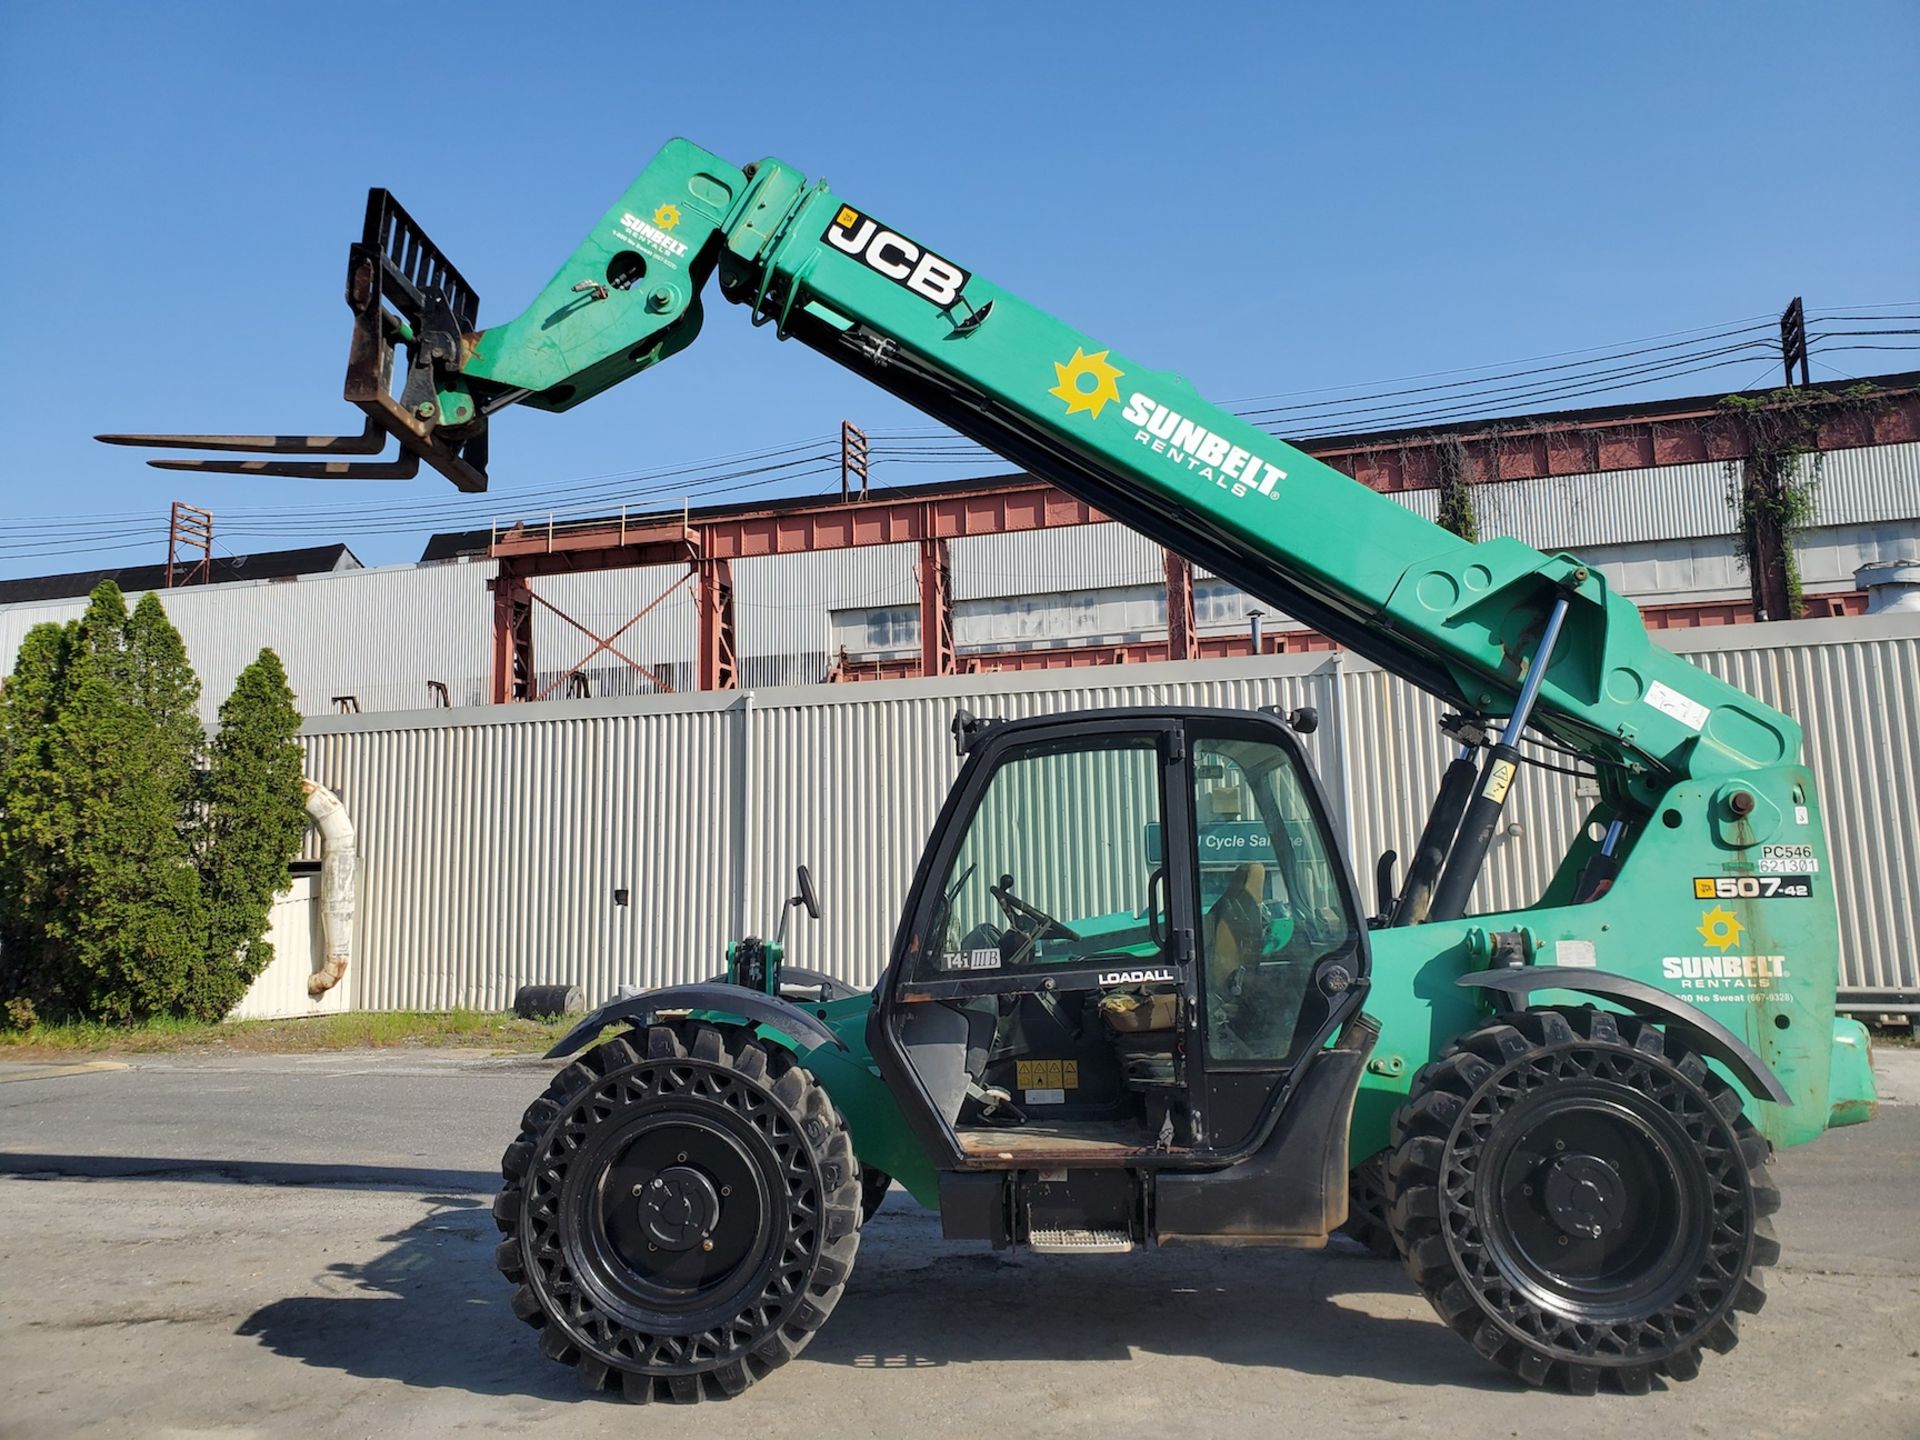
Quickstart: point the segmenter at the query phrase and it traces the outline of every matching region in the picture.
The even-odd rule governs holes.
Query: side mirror
[[[1302,735],[1311,735],[1317,731],[1319,724],[1317,709],[1309,705],[1292,709],[1286,716],[1287,725],[1296,733]]]
[[[797,868],[798,903],[806,910],[810,917],[817,920],[820,915],[819,903],[808,866],[801,864]]]

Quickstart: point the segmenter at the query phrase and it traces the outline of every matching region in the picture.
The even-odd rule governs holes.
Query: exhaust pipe
[[[344,976],[350,961],[355,900],[356,851],[354,828],[341,801],[328,789],[310,780],[301,781],[306,797],[305,809],[322,839],[321,899],[326,958],[322,969],[308,980],[309,995],[315,999],[339,983]]]

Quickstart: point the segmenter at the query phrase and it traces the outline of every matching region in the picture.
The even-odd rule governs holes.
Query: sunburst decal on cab
[[[1048,391],[1065,402],[1067,415],[1085,412],[1096,418],[1107,403],[1119,401],[1117,382],[1125,373],[1108,363],[1106,349],[1089,355],[1077,347],[1073,359],[1065,365],[1055,361],[1058,383]]]
[[[662,230],[671,231],[680,222],[681,214],[677,206],[667,202],[657,208],[653,216],[653,223]]]

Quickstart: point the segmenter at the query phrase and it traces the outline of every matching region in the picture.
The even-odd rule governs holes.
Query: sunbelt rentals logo
[[[1663,978],[1682,991],[1706,992],[1695,997],[1706,999],[1748,999],[1787,979],[1787,963],[1784,954],[1741,954],[1746,925],[1723,905],[1701,912],[1701,922],[1694,930],[1711,954],[1662,957]],[[1784,994],[1768,994],[1766,999],[1788,999]]]
[[[1285,468],[1214,432],[1143,391],[1132,391],[1121,408],[1121,419],[1134,429],[1134,441],[1199,480],[1209,482],[1239,497],[1252,493],[1273,498],[1277,484],[1287,477]],[[1090,352],[1077,346],[1070,361],[1053,363],[1057,381],[1047,392],[1064,402],[1066,416],[1085,415],[1096,421],[1109,404],[1121,404],[1124,372],[1110,362],[1108,350]]]

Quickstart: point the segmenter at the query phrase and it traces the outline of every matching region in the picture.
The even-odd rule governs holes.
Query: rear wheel
[[[834,1308],[852,1268],[861,1214],[859,1175],[844,1125],[816,1081],[784,1051],[762,1045],[747,1032],[689,1022],[661,1025],[598,1045],[560,1073],[524,1116],[521,1135],[502,1157],[505,1185],[493,1210],[505,1237],[496,1251],[497,1265],[514,1285],[513,1312],[539,1332],[547,1356],[575,1368],[594,1390],[619,1384],[629,1399],[690,1401],[734,1395],[799,1352]]]
[[[1397,1252],[1389,1221],[1385,1171],[1385,1163],[1390,1151],[1381,1151],[1356,1166],[1350,1171],[1348,1217],[1339,1228],[1339,1233],[1365,1248],[1376,1258],[1388,1259],[1396,1256]]]
[[[862,1223],[869,1222],[885,1201],[892,1184],[892,1176],[875,1168],[863,1165],[860,1171]]]
[[[1396,1117],[1387,1177],[1391,1225],[1410,1274],[1443,1319],[1486,1357],[1528,1381],[1591,1394],[1603,1385],[1644,1394],[1658,1375],[1684,1381],[1698,1373],[1703,1347],[1725,1352],[1738,1343],[1737,1312],[1758,1310],[1766,1298],[1757,1272],[1779,1258],[1769,1219],[1780,1197],[1767,1171],[1769,1147],[1742,1114],[1740,1096],[1675,1038],[1631,1017],[1578,1010],[1527,1012],[1504,1017],[1461,1038],[1416,1077],[1411,1097]]]

